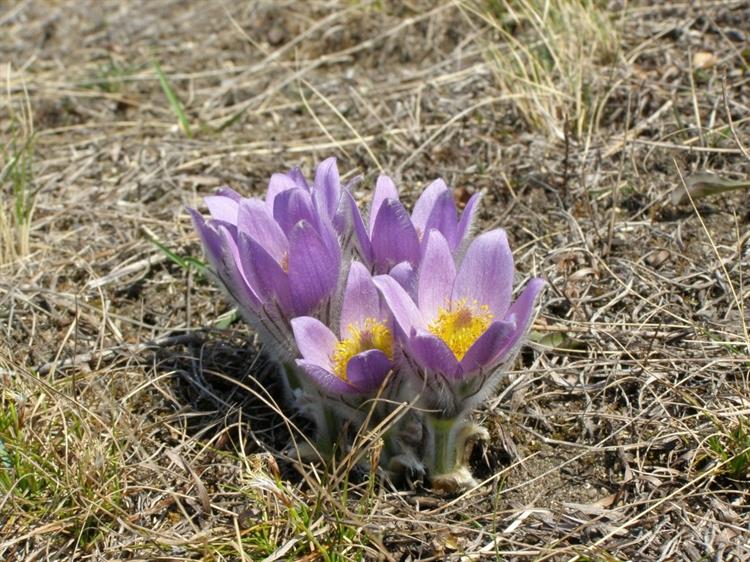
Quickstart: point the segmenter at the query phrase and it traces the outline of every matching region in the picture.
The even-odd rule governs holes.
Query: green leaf
[[[154,60],[153,65],[158,76],[162,88],[171,108],[176,115],[178,119],[180,127],[185,135],[189,138],[192,138],[192,134],[189,121],[184,111],[182,104],[163,71],[158,61]]]

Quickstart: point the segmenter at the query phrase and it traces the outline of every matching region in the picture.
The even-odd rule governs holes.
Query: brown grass
[[[743,190],[674,207],[670,196],[693,171],[712,170],[732,179],[747,179],[750,165],[737,141],[749,145],[747,15],[744,2],[668,3],[631,2],[605,16],[617,41],[614,57],[590,58],[593,107],[582,120],[563,76],[542,76],[572,107],[544,98],[557,132],[530,117],[543,108],[525,83],[515,85],[491,54],[525,46],[533,25],[504,23],[496,7],[539,2],[316,2],[246,3],[25,0],[0,14],[0,60],[12,61],[0,113],[33,119],[32,171],[23,192],[35,195],[25,249],[6,219],[0,281],[0,429],[0,559],[6,560],[621,560],[744,559],[750,556],[747,507],[750,458],[750,314],[750,194]],[[437,175],[456,187],[458,198],[485,189],[482,226],[508,229],[520,276],[541,275],[549,281],[544,308],[508,386],[477,415],[491,430],[493,441],[472,458],[483,485],[458,497],[441,497],[419,486],[400,490],[370,474],[298,466],[288,457],[290,441],[302,442],[305,421],[285,416],[281,389],[248,327],[220,321],[227,308],[217,291],[193,269],[180,267],[153,244],[154,238],[182,257],[201,255],[185,209],[225,182],[250,195],[263,191],[270,173],[299,163],[306,169],[331,154],[349,176],[364,172],[363,198],[381,169],[394,175],[408,200]],[[21,128],[11,118],[0,121],[3,147]],[[155,68],[156,60],[180,102],[170,104]],[[4,210],[14,189],[3,175]]]

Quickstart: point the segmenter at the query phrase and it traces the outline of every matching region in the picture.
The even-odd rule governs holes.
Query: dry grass
[[[25,0],[0,15],[0,59],[13,61],[0,114],[24,117],[0,120],[1,146],[21,148],[34,131],[22,193],[34,196],[26,249],[7,218],[17,193],[6,172],[10,153],[3,148],[3,255],[0,267],[0,314],[5,345],[0,348],[0,557],[4,560],[568,560],[746,559],[749,555],[748,470],[750,463],[750,287],[750,199],[745,189],[675,208],[670,195],[694,171],[711,170],[731,179],[747,179],[750,163],[741,150],[749,137],[747,84],[750,69],[744,2],[636,3],[585,22],[575,11],[581,38],[601,32],[608,57],[585,53],[586,76],[573,65],[580,43],[570,43],[547,18],[585,2],[433,2],[243,3]],[[396,175],[407,199],[438,174],[458,188],[457,197],[486,188],[482,226],[508,229],[520,275],[541,274],[550,284],[531,348],[522,355],[508,387],[479,414],[494,439],[472,459],[485,484],[459,497],[439,497],[418,485],[404,490],[342,465],[331,473],[295,465],[284,451],[307,430],[303,420],[284,417],[281,390],[248,328],[232,320],[218,294],[189,261],[201,252],[184,209],[225,182],[248,194],[261,192],[271,172],[299,163],[306,167],[333,153],[350,176],[365,172],[368,187],[380,168]],[[566,64],[541,74],[530,61],[523,81],[486,54],[533,55],[534,41],[551,41],[547,51]],[[615,22],[606,34],[600,18]],[[152,240],[172,250],[171,260]],[[504,21],[507,6],[519,13]]]
[[[548,133],[553,138],[563,140],[570,134],[580,141],[596,132],[610,90],[615,84],[606,84],[613,79],[607,68],[616,64],[620,46],[617,28],[621,22],[595,0],[493,0],[464,3],[467,13],[485,23],[485,42],[493,70],[496,74],[500,90],[512,98],[519,112],[529,126]]]

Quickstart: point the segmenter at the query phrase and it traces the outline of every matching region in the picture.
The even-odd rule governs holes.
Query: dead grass
[[[749,138],[745,3],[632,3],[608,16],[616,35],[578,23],[581,38],[598,31],[616,40],[614,58],[586,57],[595,104],[578,104],[583,77],[568,83],[563,74],[530,72],[524,81],[505,73],[487,53],[532,53],[534,41],[554,40],[548,51],[575,63],[557,28],[518,16],[500,32],[506,6],[539,11],[544,3],[318,2],[300,3],[48,2],[26,0],[0,15],[0,59],[14,61],[0,113],[7,116],[28,98],[35,145],[25,193],[36,193],[25,251],[5,252],[0,269],[0,314],[5,345],[0,348],[0,557],[4,560],[570,560],[747,559],[750,404],[749,198],[744,190],[675,207],[670,194],[694,171],[710,170],[732,179],[747,179],[750,165],[737,141]],[[307,430],[304,420],[284,417],[282,392],[248,328],[228,321],[222,298],[194,267],[180,267],[153,243],[154,238],[172,250],[177,261],[200,253],[184,209],[225,182],[248,194],[262,191],[271,172],[336,154],[348,175],[366,173],[363,196],[380,168],[394,174],[408,199],[438,174],[457,187],[457,198],[486,188],[482,226],[508,229],[521,276],[539,274],[550,282],[543,312],[507,388],[479,414],[494,439],[472,459],[485,484],[459,497],[441,497],[417,485],[402,490],[363,472],[297,467],[284,451]],[[19,125],[0,120],[3,147],[9,146]],[[5,211],[14,189],[4,173],[2,185]],[[549,78],[556,95],[539,97]],[[549,2],[550,10],[585,4]]]

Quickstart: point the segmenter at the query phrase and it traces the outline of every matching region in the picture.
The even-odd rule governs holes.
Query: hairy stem
[[[460,444],[455,441],[462,424],[458,418],[441,418],[428,415],[425,418],[429,441],[427,451],[426,465],[432,477],[450,473],[454,471],[462,458],[464,452],[457,449]]]

